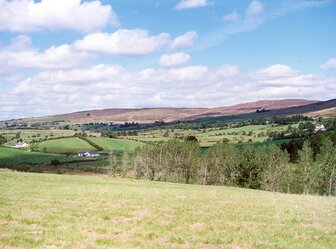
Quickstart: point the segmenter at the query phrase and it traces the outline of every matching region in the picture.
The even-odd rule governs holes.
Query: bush
[[[60,163],[60,161],[56,159],[52,159],[54,160],[51,160],[51,165],[59,165]]]

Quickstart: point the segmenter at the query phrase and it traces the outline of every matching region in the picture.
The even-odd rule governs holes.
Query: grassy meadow
[[[58,155],[46,153],[34,152],[26,151],[21,149],[17,149],[2,147],[0,147],[0,165],[6,165],[8,166],[12,165],[25,164],[50,164],[51,160],[56,159],[62,161],[66,160],[66,158],[61,157]]]
[[[141,132],[136,136],[131,136],[131,138],[137,140],[145,142],[149,142],[168,141],[169,139],[188,136],[191,135],[196,137],[202,147],[207,147],[211,146],[224,139],[226,139],[232,143],[238,143],[257,142],[261,142],[265,141],[268,137],[267,133],[273,131],[285,131],[289,125],[250,125],[248,126],[239,127],[233,128],[213,128],[194,130],[177,129],[171,130],[166,129],[160,130],[160,129]],[[294,123],[293,127],[297,127],[298,125]]]
[[[33,140],[38,141],[42,139],[49,139],[61,137],[73,136],[75,133],[75,131],[71,130],[49,129],[44,130],[44,129],[16,129],[12,130],[4,130],[0,133],[9,141],[5,144],[8,146],[13,146],[17,143],[17,139],[15,139],[16,134],[19,133],[22,140],[26,142],[31,143]]]
[[[41,151],[51,153],[77,153],[83,151],[94,151],[97,149],[91,145],[84,140],[80,138],[76,137],[68,137],[70,138],[65,138],[48,140],[38,143],[38,150]]]
[[[78,176],[23,173],[1,170],[0,175],[0,248],[336,248],[336,198],[326,197],[282,194],[245,189],[214,186],[189,185],[110,178],[103,176]]]
[[[119,139],[100,137],[88,137],[88,139],[104,149],[104,151],[129,151],[133,151],[138,147],[142,145],[143,145],[143,143],[135,141],[123,139]]]

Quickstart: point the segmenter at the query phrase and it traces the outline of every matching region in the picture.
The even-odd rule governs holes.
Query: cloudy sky
[[[208,107],[225,106],[250,101],[265,99],[300,98],[327,100],[336,96],[336,1],[320,0],[284,0],[280,1],[252,0],[104,0],[98,1],[70,0],[0,0],[0,119],[37,116],[91,109],[121,107]]]

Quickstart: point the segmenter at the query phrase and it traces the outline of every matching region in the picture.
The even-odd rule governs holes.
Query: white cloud
[[[261,14],[263,12],[264,8],[261,2],[257,1],[258,0],[253,0],[248,7],[246,11],[246,17],[248,18],[252,18],[256,16]]]
[[[63,69],[81,66],[87,62],[90,57],[89,55],[83,52],[74,51],[71,46],[66,44],[57,47],[53,46],[42,52],[32,48],[31,45],[31,39],[27,36],[18,36],[10,45],[6,47],[0,48],[0,67],[4,70],[8,71],[14,68],[27,68],[50,69],[56,69],[63,68]]]
[[[193,45],[194,41],[197,37],[197,33],[193,31],[188,32],[171,40],[169,33],[162,33],[158,35],[150,36],[146,30],[140,29],[121,29],[111,33],[103,33],[99,32],[86,35],[82,40],[75,41],[73,45],[77,50],[92,52],[97,52],[115,55],[144,55],[160,51],[163,47],[168,46],[174,49],[184,48]]]
[[[252,1],[248,7],[245,14],[245,20],[247,24],[251,26],[258,25],[258,22],[260,22],[260,16],[263,12],[264,11],[264,7],[262,3],[257,0],[252,0]]]
[[[232,65],[222,65],[216,72],[219,77],[226,78],[236,77],[240,75],[241,73],[241,72],[238,66]]]
[[[187,62],[191,57],[189,54],[183,53],[176,53],[172,54],[165,54],[161,56],[159,60],[159,64],[164,67],[173,67],[181,65]]]
[[[86,36],[81,40],[76,41],[74,44],[75,49],[91,52],[97,52],[120,55],[143,55],[155,52],[161,49],[164,45],[168,43],[170,39],[168,33],[162,33],[156,36],[149,36],[147,31],[140,29],[126,30],[128,29],[120,29],[113,33],[96,33],[90,34]]]
[[[324,69],[336,69],[336,58],[333,58],[329,59],[326,63],[321,65],[320,67]]]
[[[193,8],[204,7],[208,5],[208,4],[207,0],[181,0],[175,7],[176,10],[188,9]]]
[[[218,68],[210,69],[203,65],[174,68],[148,68],[138,71],[129,71],[118,65],[96,65],[94,66],[65,70],[50,70],[42,72],[25,79],[16,81],[6,93],[0,92],[0,106],[1,114],[0,118],[13,117],[13,113],[18,117],[68,112],[96,108],[123,107],[155,107],[159,106],[196,107],[203,107],[226,106],[243,102],[265,99],[298,98],[305,98],[324,99],[333,98],[336,90],[335,83],[336,77],[300,73],[285,65],[275,65],[249,73],[241,70],[235,65],[223,65]]]
[[[169,80],[176,82],[176,81],[181,83],[192,82],[201,82],[208,78],[210,76],[209,74],[209,70],[207,67],[199,65],[200,66],[192,66],[174,69],[171,69],[164,73]]]
[[[12,1],[6,0],[0,0],[0,30],[15,31],[23,32],[30,31],[34,31],[46,29],[50,30],[61,29],[66,29],[84,32],[89,32],[101,29],[110,24],[116,26],[120,25],[116,15],[113,11],[110,5],[104,5],[99,1],[82,2],[81,0],[42,0],[38,2],[31,0],[16,0]]]
[[[232,11],[232,12],[224,16],[223,19],[228,22],[235,22],[239,20],[240,20],[241,16],[240,15],[237,11]]]
[[[282,78],[282,79],[299,75],[299,72],[298,72],[294,70],[290,67],[286,65],[285,65],[275,64],[277,65],[272,65],[266,68],[263,68],[255,71],[251,73],[251,77],[254,79],[262,80],[266,80],[278,78]]]
[[[187,32],[182,35],[177,37],[171,42],[170,47],[173,49],[178,49],[190,47],[192,46],[197,38],[197,32],[193,31],[188,31],[190,32]]]

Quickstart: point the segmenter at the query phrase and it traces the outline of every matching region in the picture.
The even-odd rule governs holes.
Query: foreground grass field
[[[336,244],[336,198],[290,195],[244,189],[209,186],[189,185],[114,179],[106,177],[68,176],[0,171],[0,248],[334,248]]]

